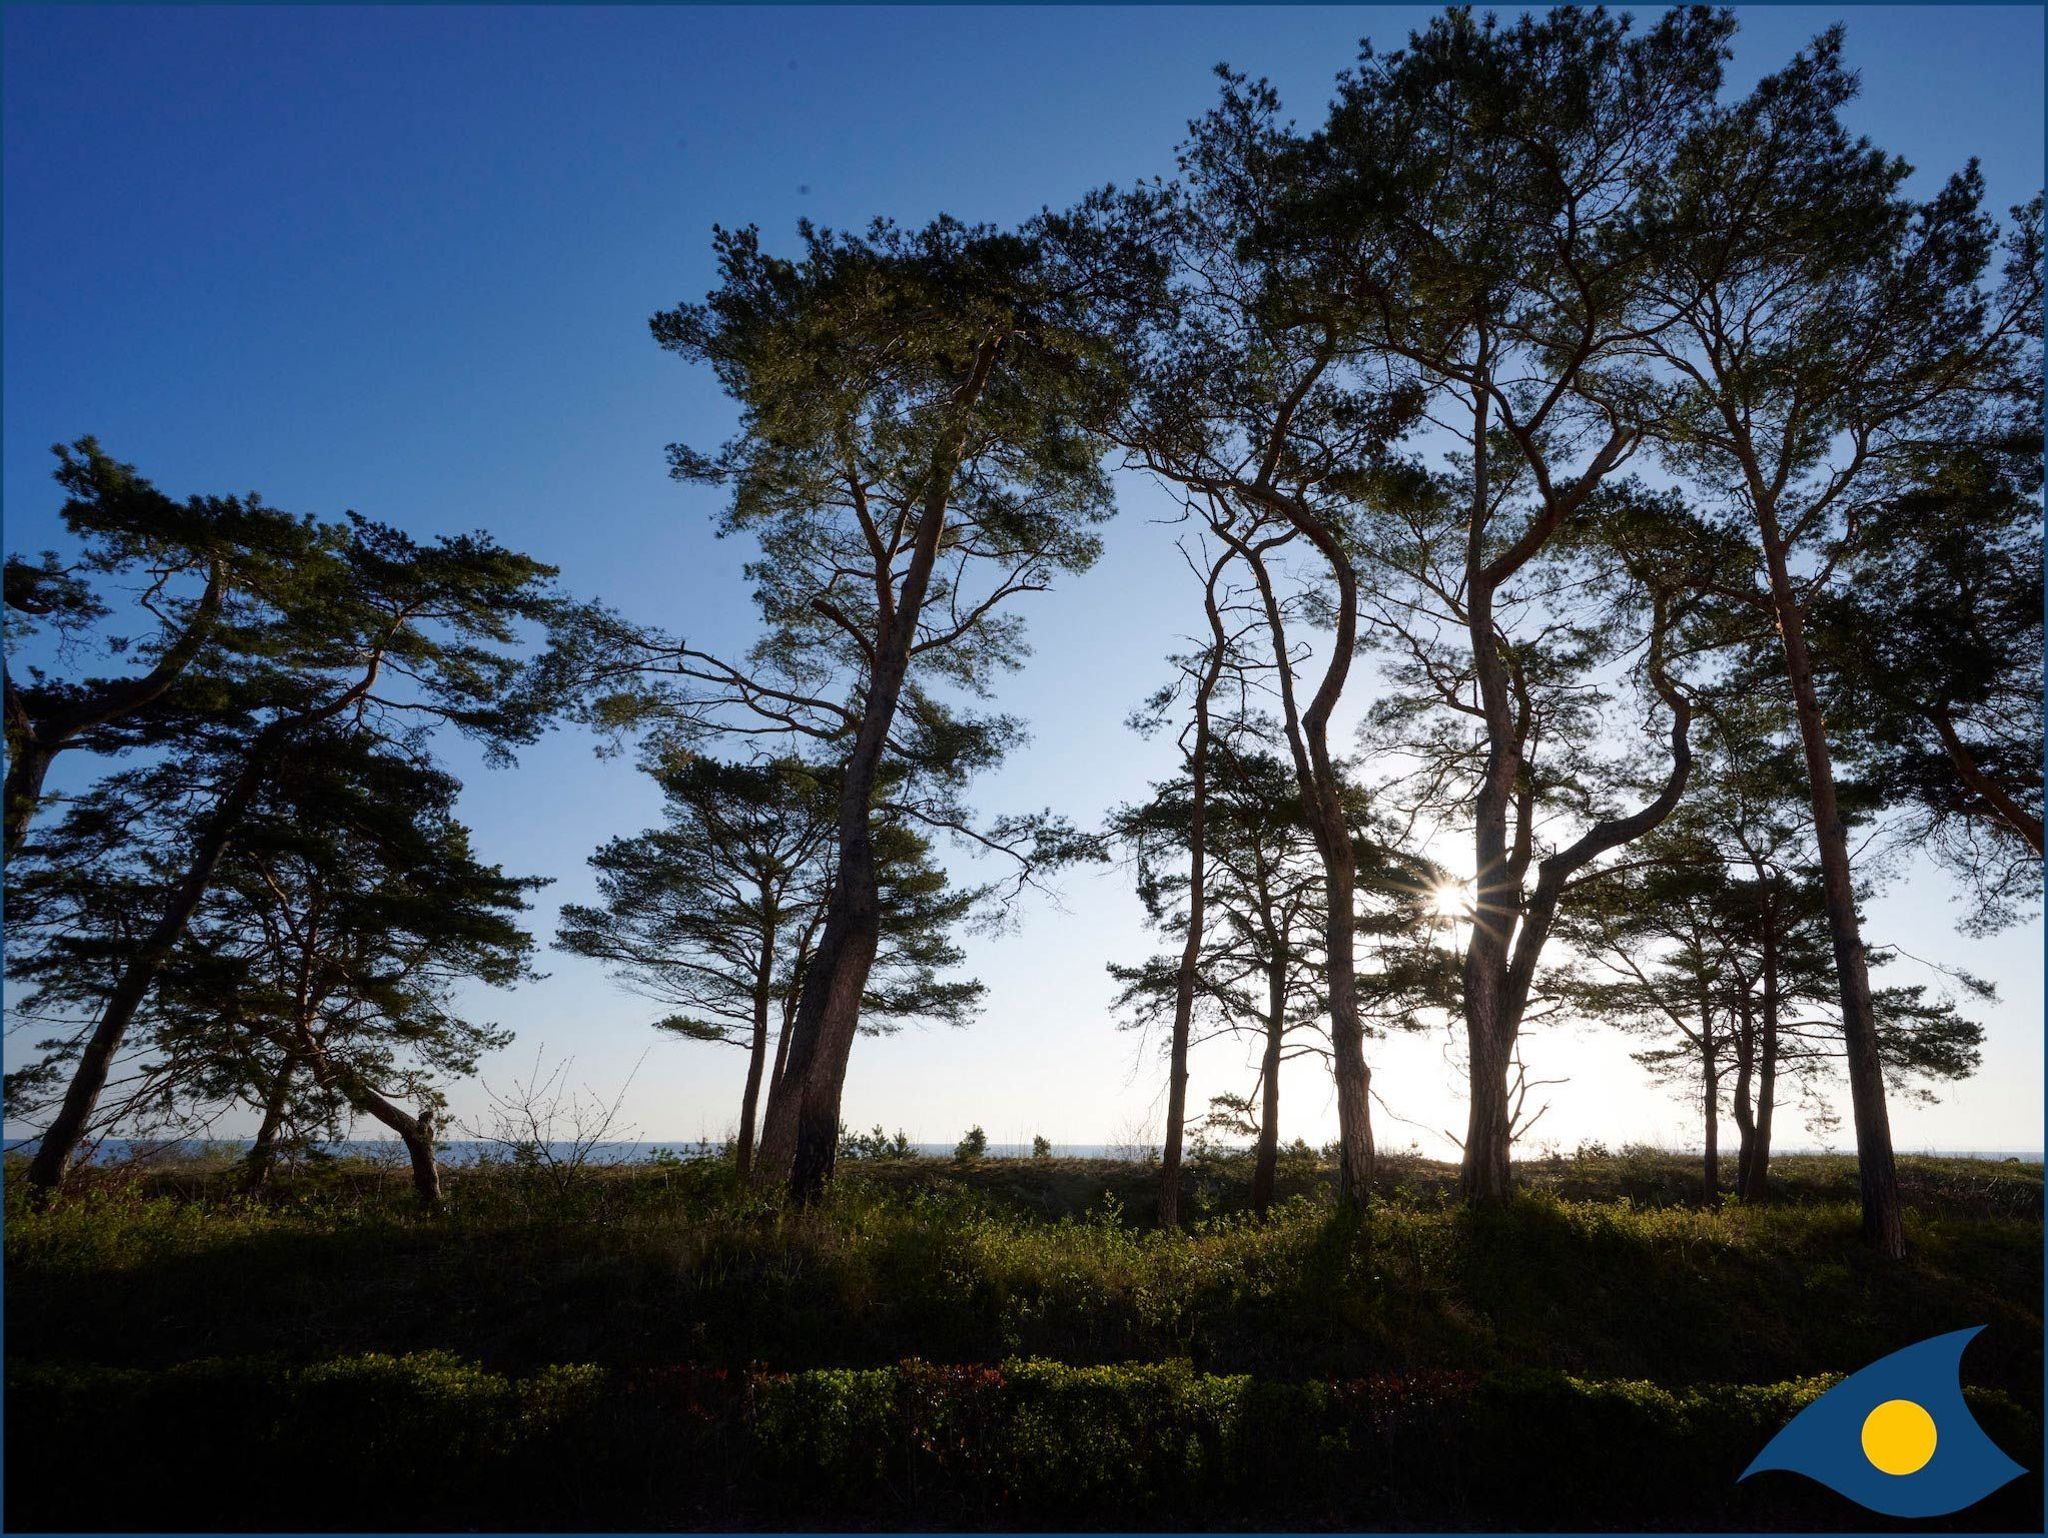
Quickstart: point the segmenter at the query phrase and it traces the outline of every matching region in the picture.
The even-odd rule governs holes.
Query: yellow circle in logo
[[[1861,1433],[1861,1446],[1868,1461],[1881,1472],[1896,1476],[1911,1475],[1929,1463],[1936,1449],[1937,1433],[1933,1417],[1918,1403],[1904,1399],[1891,1399],[1876,1406],[1865,1419]]]

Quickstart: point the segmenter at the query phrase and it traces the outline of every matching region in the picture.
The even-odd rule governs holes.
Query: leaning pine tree
[[[247,1166],[252,1183],[262,1184],[285,1141],[344,1135],[354,1119],[375,1120],[404,1144],[423,1205],[440,1200],[434,1129],[445,1080],[474,1072],[478,1056],[510,1036],[466,1017],[454,1000],[460,984],[508,985],[528,977],[532,941],[517,919],[538,879],[512,877],[474,858],[467,829],[452,815],[458,782],[418,757],[345,725],[308,730],[254,797],[217,870],[207,900],[163,968],[133,1030],[125,1082],[100,1110],[110,1131],[145,1115],[171,1130],[201,1129],[239,1102],[261,1114]],[[50,836],[52,865],[25,878],[45,939],[21,966],[34,1012],[94,1006],[102,972],[124,960],[119,926],[103,921],[107,894],[150,895],[166,854],[188,841],[187,819],[205,807],[180,793],[198,765],[176,756],[111,777],[72,804]]]
[[[178,751],[191,769],[180,793],[196,798],[185,843],[165,859],[149,915],[129,933],[103,975],[99,1001],[79,1029],[70,1081],[43,1133],[28,1176],[40,1188],[59,1185],[95,1116],[101,1094],[132,1025],[211,893],[223,862],[241,839],[259,800],[290,771],[304,741],[335,726],[420,753],[436,727],[456,728],[499,757],[539,734],[550,703],[530,687],[516,650],[521,622],[549,623],[561,609],[548,584],[553,571],[478,534],[423,541],[353,514],[343,522],[311,527],[264,598],[215,651],[204,677],[188,675],[158,716],[183,733]]]

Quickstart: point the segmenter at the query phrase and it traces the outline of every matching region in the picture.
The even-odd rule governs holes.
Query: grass
[[[1416,1368],[1537,1368],[1674,1383],[1764,1381],[1849,1369],[1915,1338],[1972,1323],[1994,1326],[1971,1359],[1987,1383],[2038,1399],[2041,1370],[2041,1169],[1905,1161],[1912,1260],[1894,1269],[1863,1254],[1839,1161],[1788,1159],[1770,1207],[1657,1205],[1676,1162],[1635,1157],[1532,1170],[1526,1194],[1505,1211],[1471,1213],[1449,1199],[1438,1168],[1400,1169],[1362,1224],[1337,1219],[1325,1195],[1297,1192],[1264,1225],[1231,1208],[1231,1171],[1201,1171],[1217,1214],[1162,1235],[1136,1215],[1147,1173],[1107,1161],[907,1161],[850,1166],[820,1210],[796,1213],[732,1188],[729,1170],[715,1165],[597,1171],[565,1197],[505,1169],[450,1172],[448,1212],[429,1220],[412,1211],[402,1181],[351,1167],[284,1182],[260,1201],[239,1196],[227,1171],[104,1182],[39,1213],[10,1181],[6,1249],[9,1353],[155,1366],[205,1355],[270,1354],[303,1360],[359,1351],[451,1350],[507,1370],[572,1360],[624,1367],[682,1361],[791,1369],[1034,1356],[1079,1363],[1186,1359],[1203,1370],[1303,1377]]]
[[[545,1381],[563,1370],[632,1385],[680,1368],[763,1384],[793,1373],[830,1407],[834,1369],[896,1372],[903,1361],[952,1364],[1032,1364],[1031,1372],[1159,1366],[1223,1388],[1187,1389],[1202,1404],[1258,1387],[1345,1381],[1499,1383],[1633,1384],[1649,1395],[1722,1394],[1726,1385],[1786,1385],[1852,1370],[1902,1345],[1955,1327],[1990,1325],[1966,1358],[1967,1380],[2039,1420],[2042,1370],[2042,1173],[2039,1165],[1903,1159],[1910,1260],[1880,1265],[1859,1246],[1851,1161],[1784,1157],[1771,1205],[1701,1207],[1691,1161],[1640,1152],[1530,1164],[1509,1207],[1473,1213],[1455,1203],[1446,1166],[1388,1160],[1379,1197],[1361,1220],[1333,1209],[1327,1171],[1297,1157],[1284,1174],[1285,1203],[1263,1224],[1246,1213],[1243,1161],[1210,1159],[1190,1171],[1193,1223],[1169,1234],[1151,1226],[1151,1171],[1111,1160],[851,1161],[821,1207],[801,1212],[736,1187],[729,1167],[713,1162],[591,1171],[564,1192],[509,1168],[450,1170],[446,1211],[429,1218],[413,1210],[403,1175],[353,1162],[299,1171],[252,1199],[226,1167],[191,1166],[126,1177],[100,1171],[46,1209],[7,1181],[6,1310],[12,1394],[30,1373],[140,1372],[136,1386],[203,1359],[300,1374],[397,1356],[457,1364],[456,1382]],[[987,1434],[1013,1455],[1026,1406]],[[767,1389],[749,1389],[747,1434],[758,1444]],[[893,1378],[859,1390],[871,1407],[903,1392]],[[923,1520],[895,1505],[878,1522]],[[603,1511],[562,1520],[609,1526]]]

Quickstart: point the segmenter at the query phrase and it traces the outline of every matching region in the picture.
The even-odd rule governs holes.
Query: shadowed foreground
[[[820,1210],[798,1215],[739,1191],[722,1164],[598,1170],[558,1183],[507,1168],[451,1171],[446,1213],[416,1217],[403,1175],[354,1163],[301,1172],[248,1199],[226,1168],[101,1177],[45,1212],[7,1185],[8,1525],[17,1527],[682,1526],[1871,1526],[1875,1518],[1794,1475],[1733,1479],[1772,1432],[1836,1376],[1925,1335],[1986,1323],[1964,1366],[1979,1420],[2024,1465],[2040,1461],[2041,1167],[1907,1159],[1910,1264],[1889,1269],[1864,1258],[1849,1160],[1784,1158],[1771,1208],[1701,1210],[1690,1162],[1639,1155],[1530,1164],[1525,1194],[1505,1210],[1474,1215],[1448,1202],[1444,1166],[1388,1160],[1380,1200],[1362,1223],[1333,1212],[1327,1170],[1298,1157],[1282,1181],[1287,1203],[1263,1226],[1243,1214],[1247,1171],[1233,1159],[1197,1163],[1183,1195],[1188,1231],[1152,1232],[1147,1167],[1103,1161],[856,1161]],[[1955,1528],[2039,1528],[2036,1473],[1951,1521]],[[119,1484],[93,1474],[113,1426],[134,1466]]]

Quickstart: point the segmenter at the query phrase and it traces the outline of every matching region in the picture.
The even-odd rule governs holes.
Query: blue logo
[[[1772,1439],[1741,1477],[1767,1470],[1786,1470],[1806,1475],[1873,1511],[1900,1518],[1934,1517],[1963,1510],[2025,1472],[1990,1440],[1967,1409],[1960,1387],[1960,1360],[1965,1347],[1983,1326],[1937,1336],[1895,1352],[1851,1375],[1803,1410]]]

